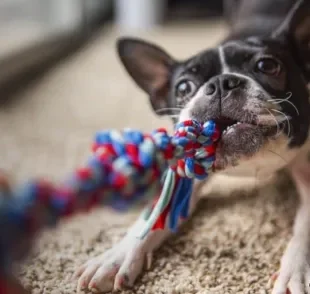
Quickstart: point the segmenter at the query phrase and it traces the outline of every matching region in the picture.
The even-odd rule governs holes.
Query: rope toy
[[[140,132],[127,129],[122,132],[114,131],[104,131],[97,133],[92,149],[93,153],[86,166],[79,169],[64,182],[58,185],[54,185],[44,180],[33,181],[18,189],[13,191],[4,178],[0,176],[0,294],[4,288],[3,277],[9,275],[13,261],[22,257],[28,252],[36,233],[46,227],[55,226],[59,220],[73,215],[80,211],[87,210],[102,203],[120,210],[126,210],[131,206],[140,201],[155,198],[152,208],[144,216],[146,223],[145,228],[139,233],[138,238],[143,238],[150,230],[164,229],[166,222],[172,231],[176,231],[178,219],[187,217],[192,189],[193,179],[205,179],[214,163],[216,143],[219,138],[220,133],[215,123],[211,121],[201,124],[193,120],[189,120],[176,125],[174,136],[169,136],[166,130],[162,128],[146,135]]]

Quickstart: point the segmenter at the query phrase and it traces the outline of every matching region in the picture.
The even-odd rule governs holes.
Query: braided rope
[[[138,237],[142,238],[151,229],[163,228],[166,216],[170,210],[171,217],[169,226],[172,230],[176,230],[176,223],[179,217],[186,217],[190,198],[192,179],[204,179],[207,175],[214,162],[215,144],[219,137],[219,132],[214,122],[210,121],[203,124],[190,120],[177,124],[174,136],[169,136],[165,129],[159,129],[147,136],[135,130],[113,131],[102,131],[97,134],[93,146],[93,155],[86,166],[79,169],[65,182],[56,186],[43,180],[30,182],[20,189],[12,191],[5,180],[0,178],[0,270],[6,271],[10,269],[11,262],[27,253],[35,234],[45,227],[56,225],[59,220],[98,205],[103,202],[117,209],[124,210],[136,203],[140,200],[158,196],[149,215],[144,217],[147,221],[146,226]],[[163,175],[166,179],[162,186]]]

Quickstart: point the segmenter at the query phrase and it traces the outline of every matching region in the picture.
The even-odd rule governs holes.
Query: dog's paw
[[[273,289],[272,294],[310,294],[310,267],[308,266],[304,268],[297,270],[293,272],[289,272],[288,270],[281,270],[277,273],[276,273],[272,279],[276,282]]]
[[[132,286],[137,277],[142,271],[146,258],[148,258],[148,268],[150,265],[151,256],[152,252],[148,253],[143,249],[142,241],[132,236],[126,236],[121,242],[102,255],[94,258],[88,261],[77,270],[74,276],[78,279],[78,291],[86,289],[96,292],[109,292],[113,290],[118,290],[123,288]]]
[[[273,278],[275,282],[272,294],[310,294],[310,258],[309,253],[310,248],[301,248],[302,246],[299,247],[298,244],[294,244],[290,243],[282,259],[281,266],[279,271]]]

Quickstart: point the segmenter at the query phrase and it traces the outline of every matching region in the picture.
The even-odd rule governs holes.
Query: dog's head
[[[221,169],[229,165],[236,165],[241,158],[248,158],[259,152],[271,140],[280,142],[288,148],[295,148],[301,146],[308,136],[310,120],[309,93],[306,86],[310,81],[310,6],[308,0],[301,2],[294,7],[283,23],[275,31],[264,37],[254,36],[250,38],[225,41],[218,47],[204,51],[184,61],[177,61],[160,48],[152,44],[136,39],[129,39],[125,38],[118,41],[118,49],[119,55],[127,71],[138,85],[149,94],[152,107],[159,115],[170,115],[176,120],[195,119],[202,122],[212,119],[216,121],[223,130],[217,150],[217,167]]]

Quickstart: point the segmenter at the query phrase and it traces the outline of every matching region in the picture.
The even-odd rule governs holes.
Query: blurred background
[[[0,49],[0,79],[1,83],[10,78],[12,74],[15,74],[30,67],[47,61],[56,55],[78,46],[83,42],[87,42],[92,33],[101,28],[106,24],[115,24],[119,30],[125,33],[136,33],[143,30],[151,30],[157,26],[164,26],[174,21],[185,22],[201,20],[206,21],[211,18],[222,16],[222,1],[216,0],[1,0],[0,5],[0,34],[1,38]]]
[[[222,21],[223,3],[219,0],[0,0],[0,147],[2,159],[0,163],[0,169],[4,169],[18,179],[26,179],[32,176],[46,176],[60,178],[78,163],[83,162],[93,135],[98,129],[132,127],[147,131],[159,126],[170,126],[170,121],[158,117],[152,112],[145,94],[135,86],[121,65],[115,51],[115,42],[120,35],[131,35],[138,36],[161,46],[177,58],[185,58],[216,43],[225,35],[227,27]]]

